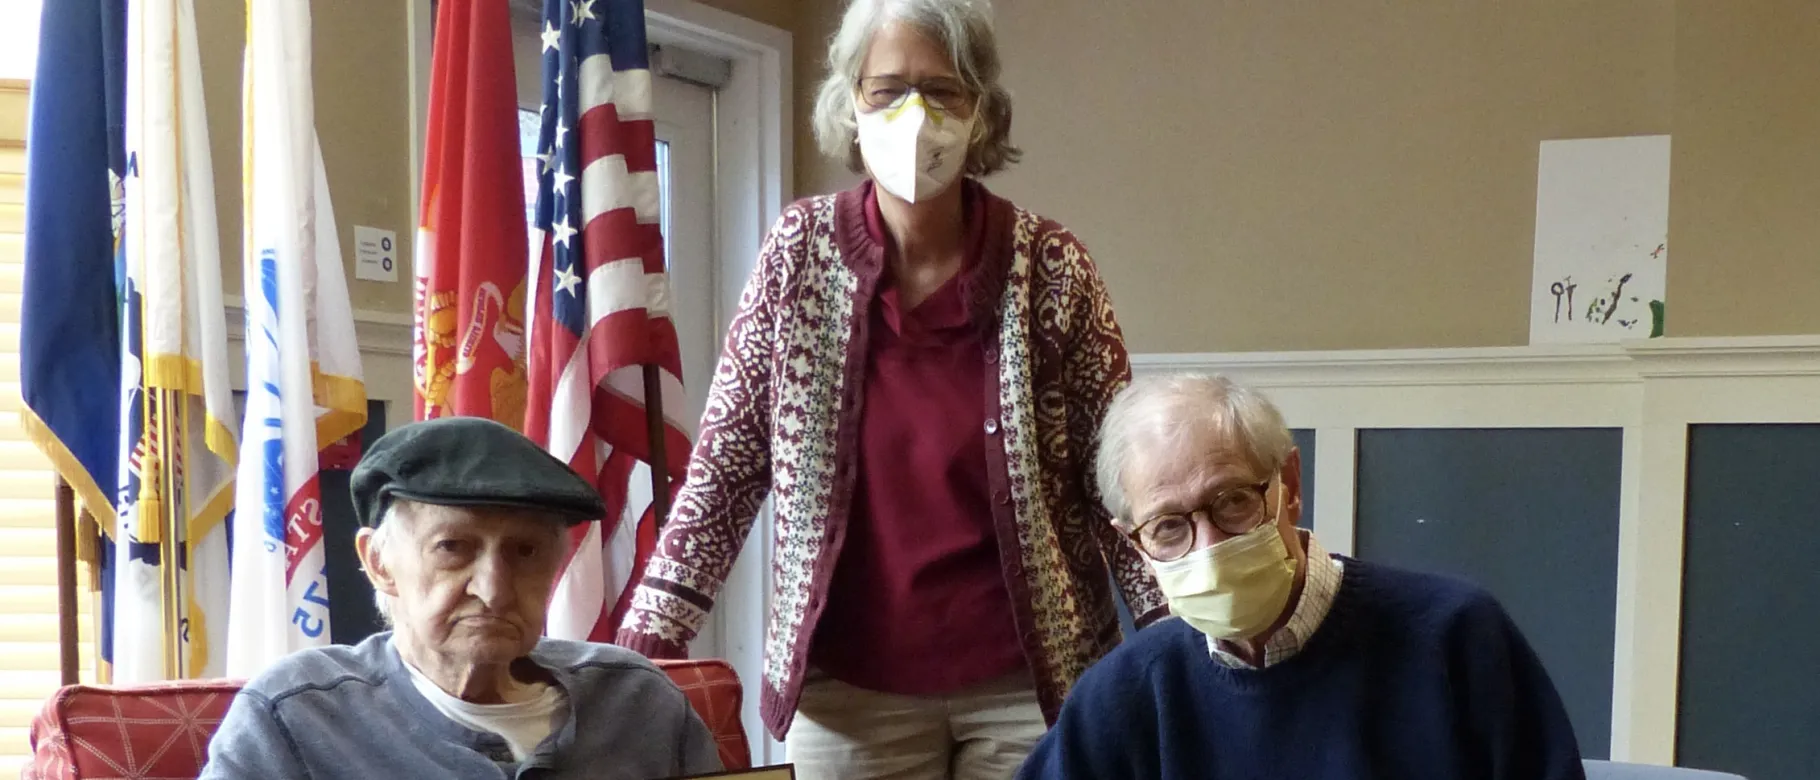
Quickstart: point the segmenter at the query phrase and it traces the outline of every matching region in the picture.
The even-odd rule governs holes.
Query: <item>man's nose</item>
[[[495,552],[484,553],[476,562],[473,573],[469,581],[469,592],[492,609],[503,609],[511,607],[515,597],[512,567],[503,554]]]

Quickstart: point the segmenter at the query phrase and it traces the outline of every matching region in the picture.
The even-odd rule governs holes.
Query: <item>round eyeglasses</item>
[[[1266,521],[1265,497],[1271,482],[1237,486],[1221,492],[1205,507],[1186,513],[1171,513],[1152,516],[1126,535],[1148,557],[1160,563],[1178,560],[1196,549],[1200,527],[1205,522],[1228,539],[1254,530]]]

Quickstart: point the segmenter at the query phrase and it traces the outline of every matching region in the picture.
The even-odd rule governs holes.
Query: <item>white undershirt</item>
[[[560,687],[540,683],[526,684],[517,692],[518,701],[501,704],[478,704],[464,701],[445,692],[420,671],[407,662],[406,666],[418,691],[442,714],[469,729],[496,734],[505,739],[516,761],[522,762],[555,730],[564,714],[567,697]]]

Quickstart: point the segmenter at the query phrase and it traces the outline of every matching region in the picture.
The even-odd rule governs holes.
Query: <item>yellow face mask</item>
[[[1276,522],[1282,517],[1283,495],[1279,486],[1276,514],[1269,520],[1243,534],[1192,552],[1174,561],[1151,563],[1172,612],[1213,639],[1237,641],[1254,637],[1270,626],[1282,613],[1293,589],[1297,563],[1286,547]]]

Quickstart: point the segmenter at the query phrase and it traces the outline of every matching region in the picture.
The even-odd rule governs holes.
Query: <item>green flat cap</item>
[[[472,417],[448,417],[403,425],[374,442],[351,474],[350,487],[355,511],[362,526],[377,527],[393,499],[447,506],[494,506],[547,511],[570,526],[599,519],[606,509],[597,491],[570,467],[512,428],[491,420]]]

